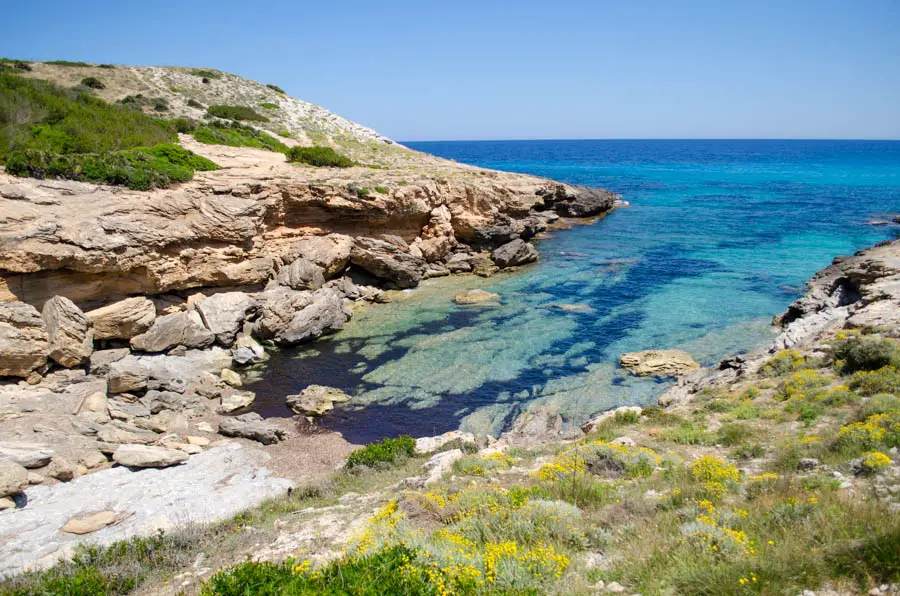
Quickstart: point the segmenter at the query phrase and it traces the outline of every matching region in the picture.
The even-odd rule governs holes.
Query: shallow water
[[[683,348],[704,364],[759,346],[773,336],[769,321],[801,293],[806,279],[837,256],[897,235],[900,225],[871,226],[868,221],[891,218],[900,212],[900,142],[764,141],[512,141],[494,142],[409,143],[410,147],[467,163],[608,188],[632,203],[594,224],[557,232],[538,243],[542,258],[538,264],[488,279],[466,276],[425,282],[420,288],[402,293],[395,303],[361,310],[340,333],[310,346],[277,353],[250,388],[258,393],[257,410],[266,415],[289,415],[282,398],[314,383],[338,386],[354,396],[352,401],[324,418],[323,425],[342,432],[353,443],[404,433],[422,437],[458,428],[496,435],[525,408],[548,403],[576,422],[615,406],[651,403],[669,383],[631,377],[615,365],[620,353],[653,348]],[[457,306],[451,302],[455,292],[476,287],[501,294],[501,306]]]

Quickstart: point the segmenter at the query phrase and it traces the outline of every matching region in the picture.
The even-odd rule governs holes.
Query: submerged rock
[[[637,376],[678,376],[690,371],[699,369],[700,365],[686,352],[679,350],[649,350],[640,352],[621,354],[619,361],[621,366]]]
[[[311,416],[321,416],[333,409],[335,403],[348,402],[351,398],[346,393],[339,389],[320,385],[310,385],[299,394],[287,396],[286,400],[289,408],[297,414]]]
[[[69,368],[77,366],[86,361],[93,351],[93,339],[94,333],[86,316],[71,300],[62,296],[55,296],[45,303],[42,310],[42,316],[47,329],[50,350],[49,357],[62,366]]]
[[[466,292],[457,293],[454,298],[454,303],[462,305],[468,305],[489,302],[498,302],[500,299],[500,295],[479,289],[474,289]]]
[[[49,351],[49,342],[45,324],[39,313],[33,306],[20,302],[0,303],[0,377],[7,376],[28,377],[31,372],[45,364]]]

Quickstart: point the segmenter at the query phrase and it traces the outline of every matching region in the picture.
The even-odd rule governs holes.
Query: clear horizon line
[[[395,140],[399,143],[414,143],[461,142],[465,143],[484,142],[511,142],[534,141],[792,141],[815,142],[847,141],[864,142],[900,142],[900,138],[861,138],[791,137],[617,137],[598,137],[594,138],[584,137],[542,138],[523,138],[473,139],[431,139],[409,140]]]

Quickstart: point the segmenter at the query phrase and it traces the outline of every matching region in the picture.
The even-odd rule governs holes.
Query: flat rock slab
[[[78,543],[106,545],[135,536],[144,536],[192,522],[209,522],[228,518],[267,499],[284,494],[291,485],[289,480],[273,477],[264,464],[270,457],[261,450],[237,444],[216,447],[192,457],[182,465],[170,468],[133,471],[122,466],[79,477],[71,482],[47,486],[36,486],[26,490],[28,501],[23,509],[0,511],[0,576],[21,572],[25,568],[39,568],[51,565],[60,558],[70,556]],[[89,517],[99,511],[113,512],[118,522],[88,534],[78,535],[61,531],[73,519]]]

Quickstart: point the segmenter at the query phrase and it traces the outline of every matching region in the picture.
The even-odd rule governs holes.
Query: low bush
[[[793,350],[782,350],[768,360],[760,369],[760,374],[765,377],[777,377],[797,370],[802,367],[806,359],[797,352]]]
[[[287,157],[289,162],[297,162],[322,167],[350,167],[356,165],[354,161],[345,156],[338,153],[333,149],[329,147],[292,147],[287,152]]]
[[[858,336],[843,340],[834,345],[833,353],[836,362],[840,363],[840,373],[845,374],[851,374],[861,371],[873,371],[891,365],[900,367],[900,352],[897,342],[888,339],[862,336]]]
[[[345,469],[352,470],[362,467],[376,467],[395,464],[402,460],[415,455],[415,441],[412,437],[404,435],[396,438],[386,438],[379,442],[371,443],[351,454],[345,464]]]
[[[188,99],[187,104],[190,107],[201,109],[205,108],[204,107],[201,103],[191,98],[192,99]]]
[[[176,145],[165,144],[147,148],[138,148],[116,152],[100,153],[57,154],[34,150],[16,150],[8,156],[6,167],[9,174],[39,178],[58,178],[124,186],[137,190],[167,187],[174,183],[189,181],[197,170],[204,171],[217,169],[216,164]]]
[[[175,119],[168,121],[177,133],[190,133],[197,129],[197,122],[189,118],[175,118]]]
[[[295,596],[329,595],[333,596],[351,594],[378,596],[409,595],[435,595],[439,593],[435,585],[429,585],[427,571],[418,564],[416,553],[411,549],[398,545],[364,556],[348,558],[333,562],[320,569],[312,570],[308,561],[298,563],[292,560],[278,563],[248,561],[214,575],[200,592],[204,596],[280,596],[289,594]]]
[[[197,76],[203,79],[221,79],[223,75],[220,73],[214,71],[203,69],[195,69],[190,72],[191,75]]]
[[[882,368],[874,371],[859,371],[852,376],[850,382],[850,386],[860,394],[864,396],[871,396],[880,393],[900,394],[900,369],[893,366],[886,366]]]
[[[100,90],[105,89],[105,85],[102,81],[95,77],[86,77],[81,80],[81,84],[92,89]]]
[[[276,85],[272,84],[267,84],[266,87],[277,92],[281,94],[286,95],[286,93],[283,89]]]
[[[89,67],[93,65],[82,61],[55,60],[54,60],[45,62],[45,64],[58,65],[56,66],[79,67]]]
[[[207,113],[211,116],[230,120],[267,122],[269,119],[257,113],[253,108],[246,106],[212,105],[207,108]]]
[[[16,70],[27,71],[25,72],[32,71],[32,68],[28,62],[24,61],[4,58],[0,58],[0,71],[4,70],[8,70],[12,71]]]
[[[139,147],[148,147],[170,142],[173,138],[172,132],[167,125],[140,112],[121,105],[109,104],[89,94],[57,86],[42,80],[22,78],[0,72],[0,163],[14,150],[32,150],[59,154],[82,153],[99,153]]]
[[[251,147],[284,153],[288,151],[287,147],[273,137],[250,127],[234,122],[229,123],[223,122],[207,124],[193,131],[193,136],[197,141],[207,144],[214,144],[241,147]]]
[[[269,102],[265,102],[260,104],[260,108],[261,107],[268,110],[274,110],[278,108],[279,106],[278,104]]]

